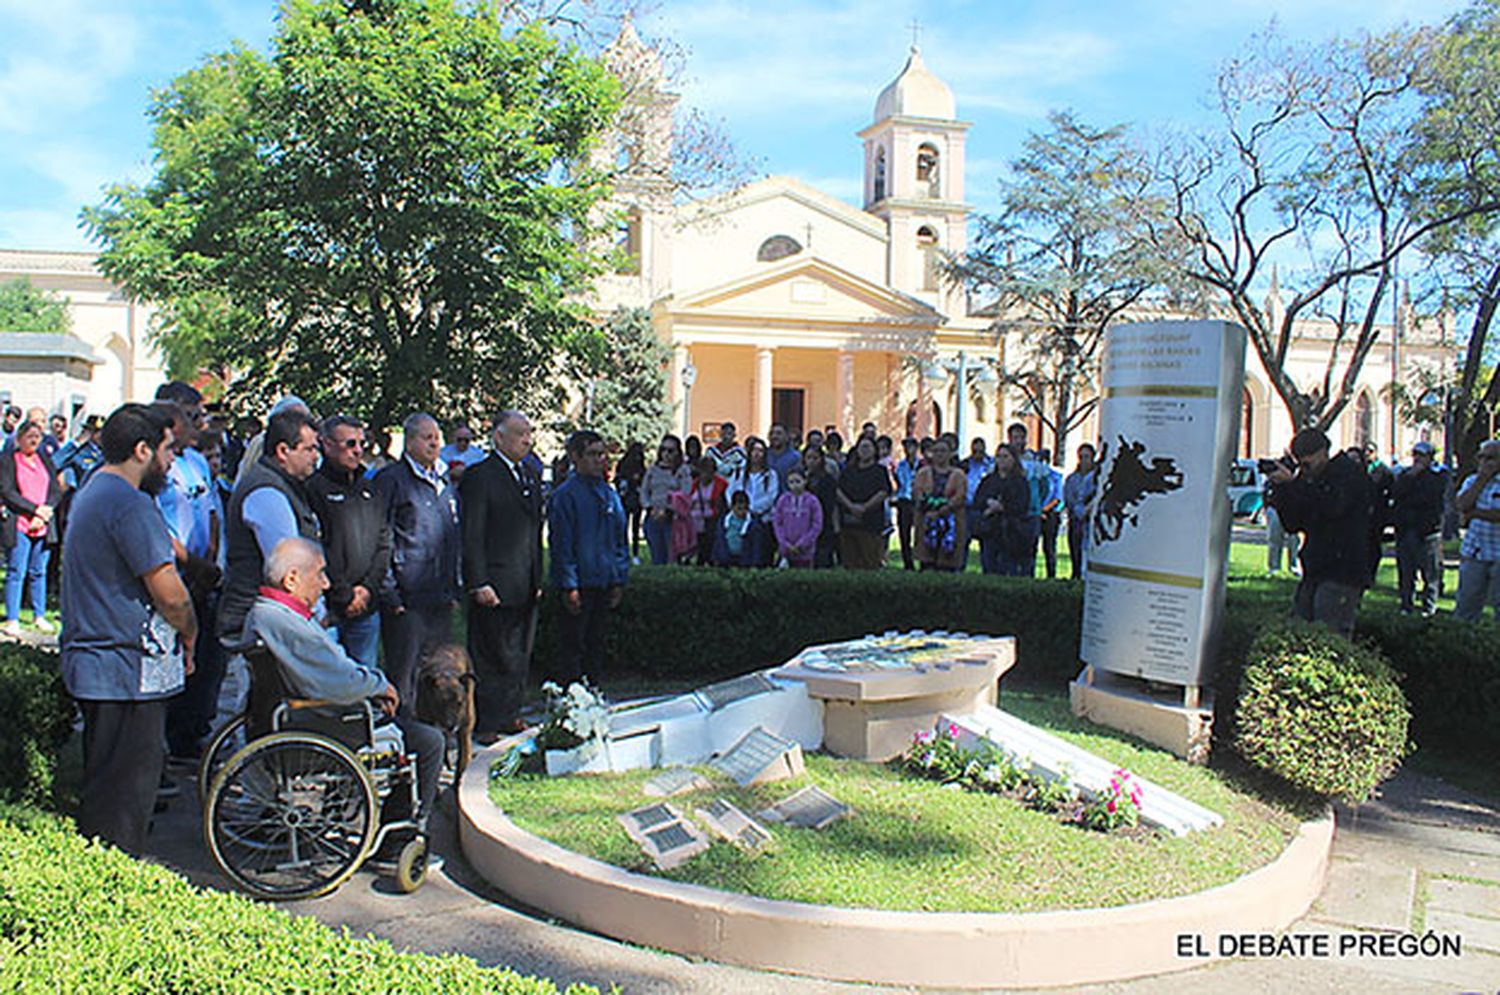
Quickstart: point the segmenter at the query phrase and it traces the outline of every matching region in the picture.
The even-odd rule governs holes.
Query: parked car
[[[1235,459],[1230,469],[1228,491],[1233,517],[1237,519],[1247,519],[1254,523],[1260,523],[1263,518],[1265,480],[1256,459]]]

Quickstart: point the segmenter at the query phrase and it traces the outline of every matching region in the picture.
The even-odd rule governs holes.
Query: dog
[[[456,644],[443,644],[432,649],[421,659],[418,670],[415,711],[418,719],[455,736],[458,744],[457,773],[461,775],[472,759],[473,745],[472,741],[476,718],[475,701],[476,678],[470,657],[464,647]]]

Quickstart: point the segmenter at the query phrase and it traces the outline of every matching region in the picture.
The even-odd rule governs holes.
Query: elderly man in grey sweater
[[[375,699],[387,715],[395,715],[400,704],[397,691],[380,670],[358,664],[312,615],[313,607],[329,585],[322,550],[310,540],[292,537],[281,540],[265,560],[264,583],[246,619],[246,630],[261,640],[280,663],[283,678],[294,695],[350,705],[366,699]],[[433,726],[412,719],[397,718],[408,751],[417,755],[418,792],[421,808],[417,821],[424,826],[434,804],[445,747],[443,734]]]

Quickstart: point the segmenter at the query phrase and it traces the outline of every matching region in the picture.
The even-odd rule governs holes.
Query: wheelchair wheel
[[[269,899],[301,899],[325,894],[347,880],[366,858],[376,835],[378,812],[374,783],[358,758],[342,745],[319,735],[298,732],[280,732],[253,741],[231,757],[214,778],[204,810],[204,835],[213,860],[234,882],[252,894]]]
[[[245,714],[240,713],[227,720],[214,731],[202,753],[197,774],[198,794],[200,805],[206,804],[215,777],[229,759],[246,745]]]
[[[398,858],[395,870],[395,882],[399,891],[405,894],[413,893],[424,883],[428,868],[428,844],[424,835],[418,835],[403,846]]]

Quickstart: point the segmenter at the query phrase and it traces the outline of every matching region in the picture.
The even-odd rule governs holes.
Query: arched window
[[[760,246],[757,252],[757,262],[770,262],[782,259],[800,252],[802,248],[801,244],[791,237],[778,234],[766,239]]]
[[[887,168],[885,151],[883,147],[877,147],[873,171],[873,182],[872,203],[885,199],[887,184]]]
[[[917,150],[916,168],[917,190],[918,196],[940,198],[939,155],[937,148],[930,143],[923,143]]]
[[[1368,391],[1362,391],[1358,396],[1355,403],[1355,433],[1354,444],[1362,448],[1374,440],[1374,415],[1373,404]]]
[[[921,286],[924,291],[936,291],[939,287],[940,267],[941,257],[936,233],[931,227],[925,225],[918,229],[916,239],[918,248],[922,256],[923,269]]]

